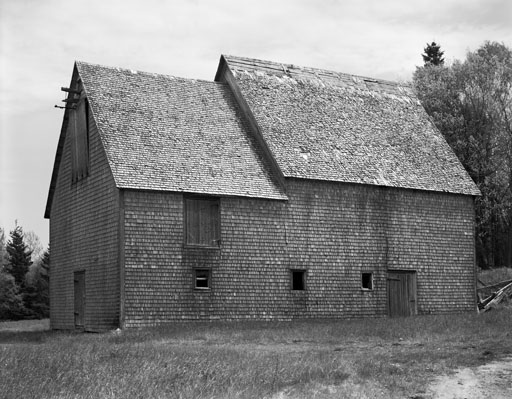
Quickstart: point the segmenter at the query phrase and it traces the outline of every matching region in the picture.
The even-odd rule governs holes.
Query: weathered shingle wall
[[[118,207],[117,192],[92,115],[89,112],[90,140],[90,174],[84,179],[72,184],[71,171],[71,132],[69,128],[66,134],[50,216],[51,278],[50,276],[51,327],[55,329],[74,329],[74,272],[84,270],[86,295],[85,312],[85,330],[102,330],[118,326],[119,310],[119,291],[118,236]]]
[[[191,282],[181,264],[182,260],[181,247],[183,240],[183,229],[182,220],[183,206],[181,194],[154,192],[143,192],[127,190],[124,192],[125,250],[125,316],[126,326],[149,325],[165,319],[177,319],[181,316],[179,311],[184,293],[190,291]]]
[[[125,196],[126,250],[126,326],[150,325],[173,320],[327,318],[382,316],[387,314],[386,270],[413,270],[417,272],[418,313],[436,313],[474,310],[473,221],[473,199],[467,196],[349,184],[319,182],[288,179],[288,201],[236,198],[221,198],[221,247],[217,249],[194,249],[183,246],[183,197],[179,194],[127,191]],[[212,267],[212,288],[208,291],[193,289],[193,267]],[[306,291],[290,291],[290,269],[307,269]],[[361,272],[374,272],[374,291],[362,291],[361,286]]]
[[[387,315],[386,270],[408,270],[417,272],[418,292],[418,313],[439,313],[471,310],[475,308],[474,279],[473,198],[468,196],[360,185],[325,183],[291,179],[288,186],[288,195],[294,199],[289,206],[288,251],[293,264],[309,268],[309,305],[313,314],[329,316],[331,312],[328,303],[350,316]],[[361,272],[374,272],[375,289],[369,293],[361,290]]]
[[[283,309],[284,297],[289,295],[288,271],[284,264],[282,249],[284,242],[283,225],[279,222],[285,209],[285,202],[278,201],[236,198],[221,198],[221,247],[210,249],[187,247],[183,245],[183,196],[179,194],[155,192],[143,192],[127,190],[125,194],[125,317],[126,327],[157,324],[165,321],[178,320],[269,318],[281,317],[287,309]],[[193,269],[212,267],[212,290],[194,290]],[[278,302],[274,301],[273,292],[282,297]]]

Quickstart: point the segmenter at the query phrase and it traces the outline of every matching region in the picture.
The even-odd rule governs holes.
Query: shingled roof
[[[265,162],[248,131],[247,121],[239,109],[228,86],[221,83],[186,79],[77,62],[76,66],[83,83],[94,118],[117,186],[121,188],[158,190],[280,199],[287,198],[272,172]]]
[[[238,90],[251,111],[260,132],[272,155],[285,177],[357,183],[474,195],[479,195],[478,189],[438,130],[434,126],[410,87],[390,82],[317,69],[231,56],[222,56],[216,80],[225,80],[222,74],[231,72]]]

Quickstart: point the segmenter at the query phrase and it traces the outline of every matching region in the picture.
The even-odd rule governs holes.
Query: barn
[[[148,326],[179,321],[210,320],[275,320],[401,316],[475,310],[474,198],[479,191],[407,85],[324,70],[231,56],[221,56],[214,81],[195,80],[76,62],[67,92],[64,114],[44,216],[50,220],[51,272],[50,285],[51,327],[55,329],[81,329],[89,331]]]

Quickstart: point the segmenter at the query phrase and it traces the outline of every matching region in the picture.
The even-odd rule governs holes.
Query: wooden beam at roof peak
[[[74,94],[81,94],[81,91],[74,90],[69,88],[63,87],[61,87],[61,91],[62,91]]]

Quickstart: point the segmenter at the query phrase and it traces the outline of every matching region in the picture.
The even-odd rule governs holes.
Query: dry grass
[[[480,270],[478,274],[479,280],[485,285],[490,285],[498,283],[505,281],[512,280],[512,268],[502,267],[504,268],[500,268],[485,270]]]
[[[99,398],[249,398],[291,397],[295,398],[374,397],[422,397],[430,380],[457,367],[477,365],[512,353],[512,309],[478,314],[413,317],[406,319],[375,319],[334,321],[214,323],[186,323],[118,333],[84,334],[44,331],[21,332],[0,330],[0,378],[2,385],[0,397],[13,398],[57,397],[62,398],[94,397]]]
[[[17,332],[36,331],[43,331],[49,329],[49,319],[43,319],[41,320],[30,320],[8,321],[10,322],[4,321],[0,321],[0,332],[5,331]]]

